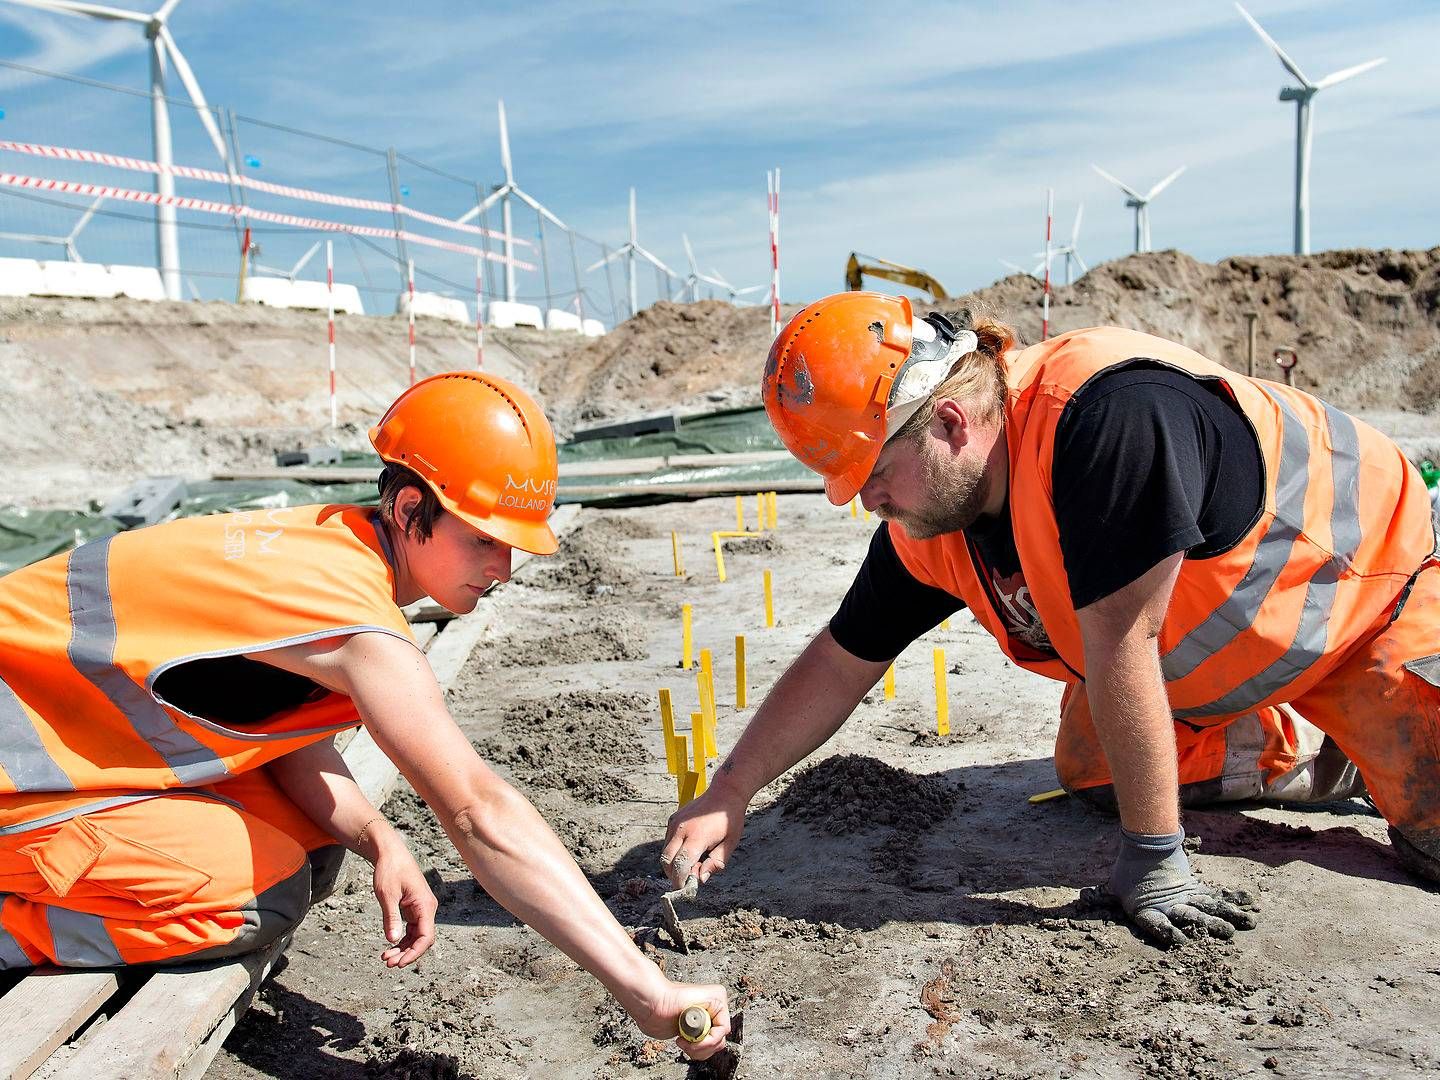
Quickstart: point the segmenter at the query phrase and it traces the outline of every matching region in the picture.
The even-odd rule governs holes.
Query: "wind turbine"
[[[1154,186],[1143,196],[1129,186],[1092,163],[1092,169],[1104,178],[1119,187],[1128,197],[1125,206],[1135,209],[1135,251],[1138,253],[1151,251],[1151,241],[1148,205],[1154,198],[1184,172],[1187,166],[1182,165]]]
[[[761,292],[770,288],[769,282],[742,288],[738,288],[725,279],[718,269],[711,268],[711,277],[706,279],[727,292],[729,301],[733,304],[739,305],[739,297],[753,293]]]
[[[72,0],[8,0],[13,3],[46,11],[110,21],[128,21],[143,26],[150,43],[151,106],[154,159],[161,168],[155,175],[155,190],[161,197],[174,197],[174,180],[168,169],[173,163],[173,150],[165,81],[167,57],[185,88],[226,170],[230,172],[230,161],[226,145],[192,70],[179,49],[166,23],[181,0],[167,0],[152,14]],[[171,300],[182,300],[175,207],[158,204],[155,209],[157,253],[165,294]]]
[[[1082,274],[1088,272],[1088,268],[1078,253],[1078,238],[1083,212],[1083,203],[1077,205],[1077,210],[1072,227],[1070,241],[1067,245],[1051,250],[1052,257],[1063,255],[1065,259],[1065,286],[1072,284],[1072,260],[1079,265]],[[1034,257],[1044,259],[1044,252],[1038,252]],[[1023,271],[1012,263],[1005,263],[1015,269]],[[1037,270],[1044,267],[1043,260]]]
[[[627,243],[586,268],[586,272],[590,272],[611,261],[624,256],[627,262],[628,286],[631,317],[638,313],[638,293],[636,273],[636,257],[645,259],[671,278],[679,278],[679,276],[654,255],[638,244],[636,205],[636,193],[633,187],[629,189],[629,239]]]
[[[1312,83],[1299,67],[1240,4],[1234,6],[1259,36],[1274,52],[1286,70],[1302,84],[1298,87],[1283,87],[1279,94],[1279,101],[1294,101],[1296,105],[1296,161],[1295,184],[1294,247],[1296,254],[1310,254],[1309,197],[1309,173],[1313,131],[1311,124],[1311,101],[1318,92],[1365,72],[1386,62],[1386,58],[1374,59],[1333,73]]]
[[[700,298],[699,294],[701,283],[733,291],[732,287],[721,278],[700,273],[687,235],[682,232],[682,240],[690,272],[686,277],[672,299],[677,299],[682,296],[687,296],[690,302],[697,302]]]
[[[497,202],[501,202],[502,213],[503,249],[506,260],[505,271],[505,299],[512,303],[516,298],[516,291],[511,199],[516,197],[562,230],[569,231],[569,227],[548,209],[519,187],[514,180],[505,107],[502,98],[498,103],[499,132],[502,166],[506,181],[494,190],[477,205],[456,220],[461,224],[467,223]]]

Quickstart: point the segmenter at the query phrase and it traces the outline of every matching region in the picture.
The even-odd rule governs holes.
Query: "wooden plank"
[[[0,999],[0,1077],[22,1080],[30,1075],[67,1039],[83,1026],[118,988],[120,979],[114,971],[67,971],[46,967],[32,972]]]
[[[203,1074],[224,1038],[212,1039],[218,1028],[240,1016],[290,940],[289,934],[263,949],[231,960],[159,970],[114,1017],[81,1044],[67,1062],[52,1074],[62,1080],[94,1080],[98,1077],[153,1078],[197,1077]]]

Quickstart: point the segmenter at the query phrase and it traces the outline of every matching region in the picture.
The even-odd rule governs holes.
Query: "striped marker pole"
[[[414,385],[416,381],[416,364],[414,290],[414,260],[410,258],[407,262],[408,321],[409,365],[410,384]]]
[[[767,189],[770,245],[772,266],[771,299],[771,332],[772,336],[778,333],[780,326],[779,223],[780,171],[778,167],[772,172],[767,172]]]
[[[1050,299],[1052,226],[1053,216],[1053,187],[1047,190],[1047,201],[1045,239],[1044,275],[1042,318],[1042,340],[1048,340]]]
[[[326,245],[327,295],[328,317],[328,360],[330,411],[330,422],[332,430],[338,426],[338,416],[336,376],[335,309],[334,305],[333,242],[327,239]]]
[[[483,288],[482,259],[476,258],[476,358],[477,368],[483,368]]]

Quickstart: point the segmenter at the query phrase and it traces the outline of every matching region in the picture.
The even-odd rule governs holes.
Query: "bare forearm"
[[[883,674],[887,665],[860,660],[841,648],[826,629],[821,631],[777,682],[716,774],[714,784],[730,788],[748,804],[756,792],[822,746],[847,720],[863,696]]]
[[[285,792],[315,824],[326,831],[342,845],[373,863],[386,844],[403,842],[361,790],[332,742],[326,739],[286,755],[270,763],[266,769]]]
[[[1134,833],[1169,834],[1179,830],[1179,798],[1177,756],[1172,715],[1152,641],[1145,639],[1120,644],[1111,663],[1099,668],[1086,683],[1094,725],[1109,764],[1122,824]]]
[[[530,803],[510,786],[497,778],[487,783],[470,804],[452,815],[437,808],[454,843],[478,882],[498,902],[597,978],[634,1015],[640,1014],[663,981],[658,968],[638,951],[627,932],[607,909],[564,846]]]

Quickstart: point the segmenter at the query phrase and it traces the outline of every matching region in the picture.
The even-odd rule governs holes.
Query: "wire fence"
[[[461,301],[474,319],[479,290],[487,301],[504,299],[613,326],[631,315],[629,273],[635,274],[637,308],[682,296],[684,282],[644,262],[631,266],[616,247],[547,220],[520,198],[510,198],[514,291],[508,296],[500,199],[480,206],[500,185],[454,174],[394,149],[371,146],[210,105],[209,125],[188,98],[161,98],[169,119],[174,170],[157,169],[153,97],[147,92],[0,60],[0,257],[166,268],[164,220],[172,220],[174,287],[183,299],[238,300],[245,276],[293,281],[325,282],[324,240],[333,240],[335,282],[355,287],[368,314],[395,312],[406,289],[407,262],[414,260],[415,290]]]

